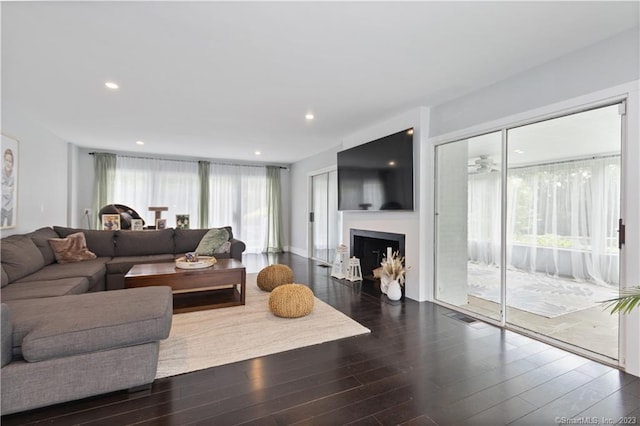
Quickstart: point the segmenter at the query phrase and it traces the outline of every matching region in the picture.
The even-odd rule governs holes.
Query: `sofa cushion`
[[[81,232],[71,234],[65,238],[53,238],[49,240],[49,242],[54,252],[57,263],[61,264],[79,262],[85,260],[95,259],[97,256],[87,248],[84,234]]]
[[[115,231],[101,230],[93,230],[70,228],[54,226],[55,231],[62,239],[70,235],[78,232],[82,232],[84,233],[88,249],[94,253],[99,257],[111,257],[115,256]]]
[[[174,236],[175,254],[182,254],[195,251],[195,250],[203,236],[208,232],[208,229],[174,229]]]
[[[34,242],[42,254],[46,265],[53,263],[56,259],[53,250],[48,241],[50,239],[55,238],[59,238],[59,236],[52,228],[48,227],[44,227],[37,230],[27,234]]]
[[[35,300],[34,305],[25,310],[34,310],[47,311],[46,321],[40,321],[27,333],[22,342],[22,354],[25,360],[33,362],[148,343],[167,338],[170,332],[172,317],[172,293],[169,287],[158,286],[97,293],[90,293]],[[52,301],[52,304],[42,303],[37,302]],[[20,317],[14,320],[19,323]]]
[[[173,236],[174,230],[171,228],[160,230],[132,231],[128,230],[122,231],[116,231],[116,241],[115,256],[134,256],[160,254],[174,254],[174,248]]]
[[[1,275],[1,287],[4,287],[8,285],[10,281],[9,282],[9,278],[5,270],[3,265],[0,265]]]
[[[34,272],[45,266],[44,257],[34,242],[28,237],[24,235],[12,235],[1,240],[0,247],[0,259],[9,279],[9,282],[13,282]]]
[[[227,231],[223,228],[213,228],[207,232],[202,239],[195,250],[198,255],[207,256],[213,256],[216,250],[229,240],[229,235]]]
[[[72,294],[79,294],[86,293],[89,289],[89,280],[84,277],[76,277],[72,278],[68,278],[52,280],[14,283],[2,290],[2,297],[4,301],[39,298],[46,297],[54,297]]]
[[[106,263],[107,273],[110,274],[126,274],[134,264],[157,263],[174,262],[175,258],[174,254],[158,254],[160,255],[136,256],[129,256],[115,257]]]
[[[106,270],[105,265],[111,258],[99,258],[88,260],[81,262],[61,264],[56,263],[48,265],[36,272],[15,282],[22,283],[38,281],[56,280],[60,279],[80,277],[86,277],[89,281],[89,288],[92,289],[99,283],[104,281]]]
[[[11,361],[12,357],[12,336],[13,330],[12,321],[8,305],[3,302],[0,306],[1,340],[0,344],[1,358],[1,366],[3,367]]]

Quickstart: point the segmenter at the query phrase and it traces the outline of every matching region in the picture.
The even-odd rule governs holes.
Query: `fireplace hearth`
[[[379,267],[382,260],[387,253],[387,248],[391,247],[393,252],[399,252],[401,257],[405,255],[405,235],[393,233],[356,229],[350,229],[350,256],[354,256],[360,259],[363,278],[362,291],[378,297],[382,294],[380,290],[380,281],[373,276],[373,270]]]

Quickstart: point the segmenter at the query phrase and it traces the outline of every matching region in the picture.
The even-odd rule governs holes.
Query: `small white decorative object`
[[[132,219],[131,222],[131,230],[138,231],[144,230],[143,229],[143,220],[141,219]]]
[[[349,265],[347,273],[346,279],[350,281],[362,281],[362,273],[361,269],[360,260],[354,256],[349,259]]]
[[[386,294],[389,299],[393,301],[396,301],[401,299],[402,295],[402,293],[400,285],[398,281],[399,280],[391,280],[393,281],[389,282]]]
[[[347,256],[348,249],[346,245],[342,244],[336,248],[332,270],[331,276],[339,279],[343,279],[346,277],[347,267],[347,262],[348,254]]]

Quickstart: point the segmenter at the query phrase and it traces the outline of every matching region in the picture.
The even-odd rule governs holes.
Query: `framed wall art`
[[[2,133],[1,138],[1,150],[3,155],[2,172],[2,190],[1,213],[0,229],[7,229],[16,227],[18,203],[18,182],[19,148],[19,140]]]

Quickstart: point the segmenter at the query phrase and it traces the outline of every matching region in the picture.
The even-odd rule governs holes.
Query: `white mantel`
[[[405,235],[405,264],[408,269],[406,273],[405,293],[406,297],[416,300],[420,300],[420,272],[419,221],[419,216],[417,212],[343,212],[343,240],[348,246],[350,237],[350,229],[356,229],[403,234]]]

